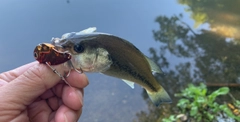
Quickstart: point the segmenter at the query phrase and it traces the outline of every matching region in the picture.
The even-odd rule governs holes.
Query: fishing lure
[[[71,54],[65,52],[61,52],[56,49],[55,50],[55,46],[51,44],[47,43],[42,43],[38,45],[37,45],[34,50],[34,58],[40,63],[44,63],[48,65],[53,71],[55,73],[64,81],[70,86],[68,82],[66,81],[65,77],[68,77],[70,74],[70,69],[68,73],[68,74],[64,76],[60,74],[57,70],[52,67],[51,65],[58,65],[66,62],[70,60],[71,58]]]
[[[71,55],[68,53],[61,52],[55,49],[54,46],[54,45],[47,43],[44,43],[37,45],[35,49],[34,50],[34,56],[37,61],[39,61],[39,63],[48,63],[50,65],[56,65],[61,64],[71,59]]]

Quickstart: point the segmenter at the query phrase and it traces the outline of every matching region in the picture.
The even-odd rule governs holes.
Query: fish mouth
[[[71,59],[71,61],[72,65],[74,69],[81,70],[85,72],[90,72],[94,70],[95,69],[94,66],[95,66],[93,61],[87,60],[81,60],[83,59],[79,57],[81,56],[77,56]]]
[[[80,67],[83,71],[87,71],[90,72],[94,71],[95,67],[95,63],[93,62],[90,63],[88,62],[84,64],[86,65],[82,66],[80,63]]]

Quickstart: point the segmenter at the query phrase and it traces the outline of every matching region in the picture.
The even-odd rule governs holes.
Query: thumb
[[[4,102],[15,103],[21,107],[21,105],[28,105],[32,102],[39,96],[45,92],[47,90],[55,85],[60,81],[60,77],[53,72],[47,65],[41,64],[37,64],[33,66],[25,71],[24,73],[20,75],[12,81],[4,85],[0,88],[0,95],[2,98],[0,99],[0,103]],[[60,65],[59,66],[55,66],[55,67],[57,71],[61,71],[60,68],[61,68]],[[60,72],[61,74],[64,72]],[[16,108],[16,105],[12,105],[15,106]]]

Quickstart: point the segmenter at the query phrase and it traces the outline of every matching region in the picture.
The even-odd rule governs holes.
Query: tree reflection
[[[239,15],[240,9],[238,6],[240,2],[239,0],[230,0],[232,1],[226,0],[197,0],[199,1],[193,0],[178,0],[179,3],[188,6],[186,10],[187,11],[191,13],[191,17],[195,20],[195,27],[199,26],[201,24],[206,23],[210,24],[210,26],[211,30],[221,35],[223,35],[227,37],[240,38],[240,17]]]
[[[232,83],[237,85],[235,86],[239,86],[240,72],[240,56],[238,52],[240,48],[239,42],[238,38],[227,38],[226,35],[221,35],[210,30],[201,29],[195,32],[191,29],[189,25],[182,21],[182,15],[174,16],[170,17],[162,16],[157,17],[156,21],[159,25],[159,30],[152,31],[155,39],[160,45],[159,49],[149,48],[152,55],[151,57],[164,71],[166,75],[164,76],[157,76],[157,78],[161,83],[164,88],[169,92],[173,100],[173,104],[167,105],[163,105],[159,108],[155,107],[147,97],[145,91],[143,92],[143,96],[147,103],[149,108],[149,112],[142,111],[137,113],[138,121],[143,122],[160,122],[162,118],[167,116],[171,113],[178,113],[177,109],[174,107],[178,99],[173,96],[175,92],[176,93],[185,88],[188,83],[198,83],[202,82],[208,85],[221,84]],[[239,89],[231,89],[231,92],[235,98],[239,99]],[[221,97],[221,101],[230,101],[229,96],[224,96],[226,97]],[[171,54],[171,59],[167,58]],[[175,67],[171,67],[174,63]]]

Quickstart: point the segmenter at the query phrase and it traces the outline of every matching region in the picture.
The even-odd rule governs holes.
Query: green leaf
[[[237,118],[228,107],[226,104],[224,105],[220,105],[219,108],[228,115],[228,117],[237,119],[238,120]],[[238,116],[238,118],[239,118],[239,117]]]
[[[172,121],[175,121],[176,119],[174,115],[172,115],[168,118]]]
[[[188,104],[189,106],[190,101],[187,99],[180,99],[178,103],[177,104],[178,108],[179,106],[184,112],[186,108],[187,109]]]
[[[219,96],[220,95],[224,95],[228,93],[229,92],[229,88],[227,87],[221,87],[221,88],[217,90]]]
[[[214,115],[213,115],[208,112],[206,113],[208,118],[208,119],[212,121],[214,119]]]
[[[208,89],[203,89],[202,92],[202,96],[206,96],[207,90]]]
[[[188,103],[191,102],[187,99],[183,99],[185,98],[181,99],[180,99],[178,103],[178,105],[190,104]]]
[[[216,102],[213,102],[215,103],[208,105],[213,109],[211,110],[215,113],[218,113],[220,111],[219,106],[220,105]]]
[[[199,107],[193,106],[190,111],[190,116],[195,116],[198,112],[198,108]]]
[[[199,95],[196,99],[196,102],[200,104],[206,103],[207,101],[204,97],[200,96]]]
[[[228,93],[229,92],[229,88],[227,87],[221,87],[223,88],[219,88],[219,89],[215,91],[211,94],[208,96],[209,100],[210,104],[211,103],[215,100],[217,96],[222,95],[224,95]]]
[[[238,107],[240,107],[240,101],[239,100],[235,100],[235,105]]]
[[[162,121],[165,122],[172,122],[177,120],[175,116],[173,115],[172,115],[168,118],[163,118]]]

